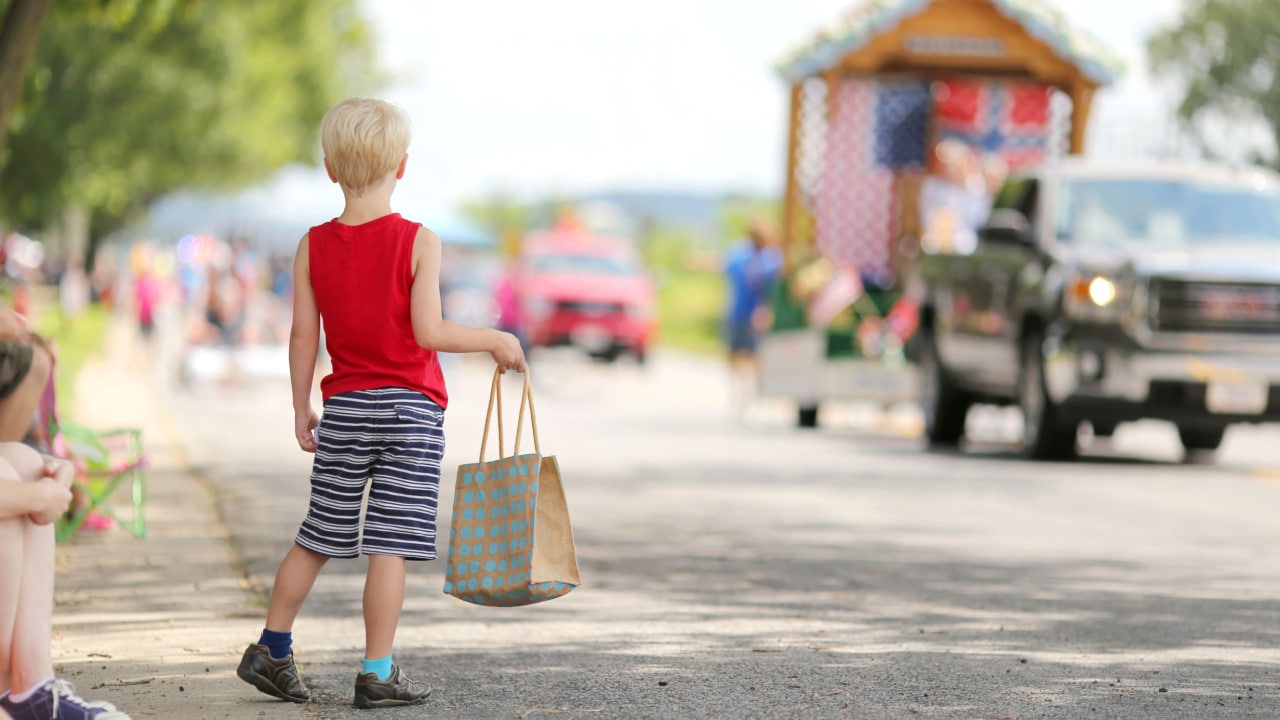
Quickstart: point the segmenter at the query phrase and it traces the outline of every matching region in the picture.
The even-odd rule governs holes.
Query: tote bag
[[[569,516],[557,459],[541,454],[529,375],[526,371],[512,456],[505,455],[502,415],[501,374],[495,370],[478,462],[459,466],[455,489],[443,592],[467,602],[487,606],[517,606],[533,604],[563,596],[581,584]],[[495,406],[497,410],[498,460],[485,461],[485,453]],[[534,453],[520,455],[522,426],[526,406],[534,445]]]

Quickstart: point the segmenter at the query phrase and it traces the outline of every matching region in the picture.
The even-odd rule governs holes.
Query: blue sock
[[[384,681],[388,680],[392,672],[393,658],[393,654],[389,654],[383,658],[374,660],[364,659],[362,673],[375,673],[380,681]]]
[[[271,658],[278,660],[283,659],[291,653],[292,637],[291,632],[277,632],[268,630],[264,628],[259,643],[268,647]]]

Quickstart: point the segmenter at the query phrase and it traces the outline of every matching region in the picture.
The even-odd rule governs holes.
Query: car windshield
[[[536,272],[545,273],[624,275],[634,274],[636,265],[623,258],[596,255],[576,254],[543,254],[531,257],[528,262],[529,267]]]
[[[1241,186],[1173,180],[1117,179],[1066,180],[1060,188],[1056,229],[1060,241],[1081,245],[1160,244],[1188,245],[1213,243],[1225,240],[1280,244],[1280,194]]]

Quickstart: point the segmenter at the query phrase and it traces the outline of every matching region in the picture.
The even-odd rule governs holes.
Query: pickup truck
[[[1280,175],[1254,168],[1165,164],[1104,166],[1069,158],[1043,168],[1010,177],[997,194],[973,252],[923,255],[914,280],[922,303],[916,350],[926,438],[934,445],[957,444],[964,435],[967,409],[976,402],[1021,406],[1024,454],[1042,459],[1067,457],[1077,453],[1079,427],[1088,422],[1095,436],[1109,437],[1120,423],[1149,418],[1174,422],[1189,457],[1216,451],[1229,424],[1280,421]]]

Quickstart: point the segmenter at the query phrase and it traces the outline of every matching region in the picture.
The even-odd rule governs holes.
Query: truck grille
[[[1280,333],[1280,286],[1264,284],[1205,282],[1159,279],[1151,281],[1149,322],[1153,330],[1169,332],[1196,332],[1262,334]]]

